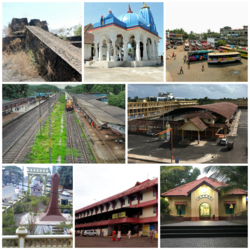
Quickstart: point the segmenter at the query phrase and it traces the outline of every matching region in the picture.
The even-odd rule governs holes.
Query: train
[[[66,108],[67,111],[72,111],[73,109],[73,100],[71,96],[66,92],[65,92]]]

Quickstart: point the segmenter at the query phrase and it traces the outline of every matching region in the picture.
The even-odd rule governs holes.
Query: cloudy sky
[[[189,99],[192,98],[201,98],[205,97],[217,99],[226,97],[227,98],[243,98],[247,97],[248,89],[247,84],[128,84],[128,97],[134,98],[136,96],[143,98],[149,96],[158,96],[158,92],[172,92],[174,97],[184,97]]]
[[[111,196],[128,189],[135,185],[137,181],[143,182],[147,179],[154,179],[154,177],[159,177],[160,169],[158,165],[150,166],[145,165],[143,166],[138,165],[134,166],[126,165],[127,166],[122,165],[104,166],[105,165],[93,166],[81,166],[75,165],[74,168],[74,210],[76,210]]]
[[[237,1],[231,2],[227,0],[210,0],[205,2],[198,0],[187,1],[179,0],[172,1],[168,1],[165,5],[166,18],[165,29],[170,29],[170,30],[178,28],[178,29],[183,28],[186,32],[190,33],[191,30],[196,33],[200,33],[207,32],[208,29],[215,32],[220,32],[220,28],[222,28],[229,25],[232,29],[243,28],[243,25],[248,25],[248,4],[246,0],[238,2]],[[205,17],[200,19],[196,17]],[[176,18],[177,14],[179,18]]]

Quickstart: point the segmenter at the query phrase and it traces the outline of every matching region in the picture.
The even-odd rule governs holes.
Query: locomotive
[[[73,110],[73,100],[68,99],[66,102],[66,110],[69,111]]]

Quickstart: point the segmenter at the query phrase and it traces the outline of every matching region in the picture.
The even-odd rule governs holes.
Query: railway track
[[[30,113],[28,113],[22,117],[20,124],[18,123],[19,119],[18,119],[12,124],[11,122],[10,126],[13,128],[12,133],[9,130],[11,128],[8,128],[8,131],[5,133],[5,137],[3,139],[3,150],[2,159],[3,163],[22,163],[18,160],[26,148],[32,138],[34,138],[40,127],[39,124],[40,123],[36,112],[36,116],[33,112],[30,118]],[[42,119],[41,117],[42,124],[44,124],[48,116],[48,105],[44,105],[42,111]],[[55,104],[59,97],[60,96],[58,96],[55,101],[51,103],[51,108],[53,108],[54,104]],[[22,119],[24,119],[25,116],[27,120],[27,121]],[[37,113],[37,111],[39,110],[35,109]],[[45,103],[49,104],[46,101]]]
[[[93,162],[90,158],[88,151],[86,139],[82,136],[82,131],[80,125],[76,122],[77,118],[74,113],[70,112],[66,112],[65,116],[66,118],[66,128],[68,140],[67,138],[67,145],[69,149],[70,147],[70,152],[71,154],[66,156],[66,159],[65,159],[67,163],[93,163]]]

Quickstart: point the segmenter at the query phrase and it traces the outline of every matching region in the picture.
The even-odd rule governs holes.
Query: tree
[[[75,29],[74,32],[74,36],[82,36],[82,25],[80,24],[78,25],[77,25],[73,28]]]
[[[60,183],[58,183],[64,187],[64,188],[68,189],[72,189],[73,183],[73,179],[72,168],[74,167],[70,166],[60,166],[58,170],[58,174],[60,175]]]
[[[108,104],[114,106],[124,109],[125,109],[125,91],[120,92],[118,95],[108,95]]]
[[[204,173],[214,172],[208,177],[224,183],[229,184],[225,186],[216,187],[216,189],[220,189],[221,196],[222,195],[226,195],[226,194],[231,192],[236,189],[239,189],[248,190],[248,167],[246,166],[208,166],[203,169]]]
[[[170,204],[169,203],[166,199],[161,197],[160,200],[160,212],[161,214],[165,214],[169,215],[171,211],[171,209],[169,207]]]
[[[220,46],[224,46],[228,43],[224,42],[226,41],[218,40],[217,43],[218,48]]]
[[[34,235],[37,227],[36,221],[39,215],[36,213],[34,213],[30,212],[28,216],[28,220],[27,229],[30,235]]]
[[[13,99],[24,98],[22,97],[27,97],[28,89],[29,89],[29,85],[27,84],[4,84],[2,88],[3,92],[3,99],[9,100]]]
[[[173,169],[169,171],[168,166],[161,166],[161,176],[160,174],[161,182],[161,193],[163,193],[167,191],[187,183],[197,180],[198,176],[200,175],[200,171],[198,168],[194,168],[191,166],[183,166],[184,170],[177,169],[175,170]]]

